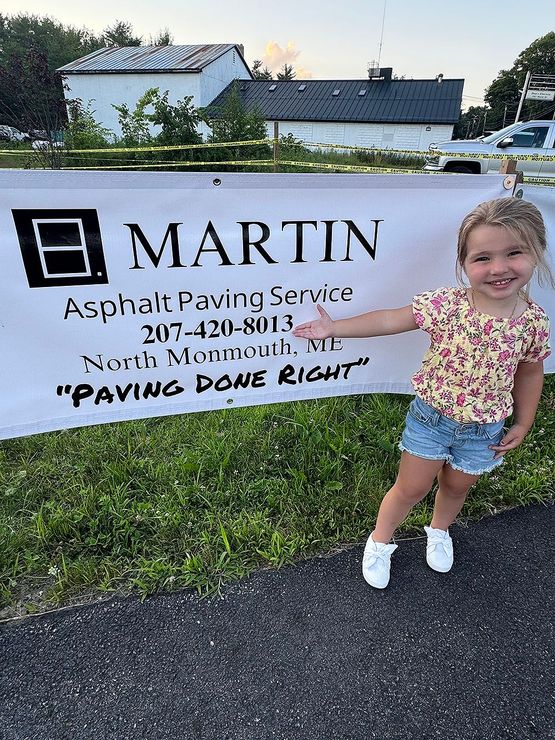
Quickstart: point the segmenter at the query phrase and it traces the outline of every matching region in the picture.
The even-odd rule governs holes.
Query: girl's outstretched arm
[[[319,319],[296,326],[292,331],[295,336],[308,339],[325,339],[331,337],[343,338],[350,337],[367,337],[389,335],[414,330],[418,327],[413,315],[412,305],[396,309],[392,309],[372,311],[353,317],[334,321],[321,306],[317,304],[317,309],[320,315]]]
[[[540,398],[544,380],[543,362],[520,362],[517,367],[512,394],[514,403],[513,418],[513,423],[497,446],[489,446],[496,452],[495,459],[501,457],[508,451],[517,447],[523,440],[533,424]]]

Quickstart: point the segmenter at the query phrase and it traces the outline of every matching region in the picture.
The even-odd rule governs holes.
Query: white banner
[[[555,187],[535,186],[526,184],[518,187],[517,192],[520,196],[521,190],[523,198],[535,204],[541,211],[546,225],[549,250],[548,255],[551,272],[555,277]],[[540,286],[533,284],[531,294],[538,304],[543,307],[549,316],[551,325],[551,341],[552,349],[555,342],[555,291],[549,286]],[[544,361],[544,369],[546,373],[555,373],[555,347],[553,353]]]
[[[291,336],[291,327],[315,316],[315,302],[321,302],[335,319],[375,308],[407,305],[415,293],[454,283],[456,233],[462,217],[480,201],[512,194],[512,179],[499,176],[425,176],[132,173],[0,171],[1,208],[0,327],[2,342],[2,365],[0,387],[0,438],[112,421],[309,398],[380,391],[411,392],[409,378],[418,366],[428,340],[422,332],[369,340],[355,339],[312,343]]]

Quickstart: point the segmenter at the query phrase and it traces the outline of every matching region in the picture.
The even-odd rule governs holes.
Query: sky
[[[482,104],[485,88],[495,79],[500,70],[510,68],[521,51],[536,39],[555,29],[552,0],[504,1],[467,0],[455,4],[445,0],[343,0],[284,0],[266,4],[258,0],[148,0],[97,0],[91,3],[77,3],[73,0],[2,0],[2,13],[8,14],[26,13],[54,18],[65,25],[84,26],[97,33],[120,20],[132,23],[134,33],[145,41],[167,27],[173,35],[175,44],[235,43],[244,45],[247,64],[259,59],[275,72],[286,62],[294,66],[298,78],[325,79],[364,79],[370,62],[379,60],[382,67],[392,67],[394,75],[417,79],[435,78],[440,73],[446,78],[464,78],[463,107]]]

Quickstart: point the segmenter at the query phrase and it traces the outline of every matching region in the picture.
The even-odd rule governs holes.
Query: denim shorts
[[[495,453],[488,445],[497,445],[503,436],[504,420],[490,423],[459,423],[443,415],[416,396],[410,405],[406,420],[406,425],[398,448],[420,458],[432,460],[443,460],[453,468],[472,475],[477,475],[489,472],[503,463],[503,457],[494,460]]]

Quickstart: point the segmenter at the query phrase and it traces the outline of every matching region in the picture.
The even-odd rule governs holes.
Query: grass
[[[33,152],[29,143],[11,142],[0,140],[0,150],[8,151],[13,153],[0,154],[0,168],[4,169],[9,168],[29,168],[32,164]]]
[[[280,146],[280,159],[294,161],[302,163],[319,163],[327,165],[337,165],[344,166],[388,168],[414,170],[421,170],[424,164],[425,153],[416,152],[412,155],[388,153],[386,151],[356,150],[349,152],[343,152],[339,150],[328,150],[316,149],[312,150],[302,147],[289,146],[285,145]],[[297,172],[302,171],[302,166],[293,167],[286,165],[280,165],[280,172]],[[316,171],[311,168],[307,171]]]
[[[96,426],[0,442],[0,598],[5,614],[32,612],[113,591],[135,591],[144,596],[158,590],[192,588],[202,594],[213,593],[226,583],[264,567],[276,567],[362,539],[372,527],[381,498],[395,478],[399,454],[396,449],[409,397],[377,394],[220,411]],[[481,479],[469,497],[462,518],[476,518],[510,507],[552,499],[555,452],[555,376],[548,376],[535,427],[522,446],[508,457],[503,469]],[[431,496],[414,509],[402,530],[405,534],[430,520]]]

